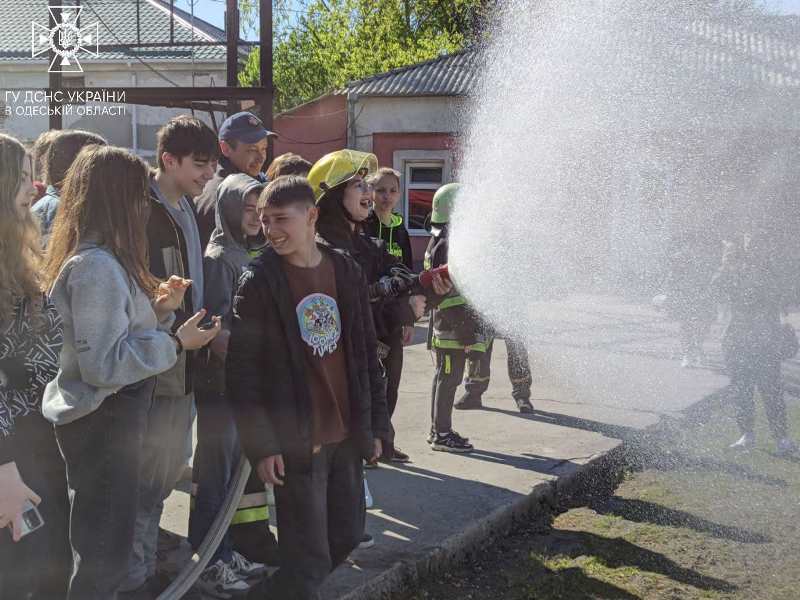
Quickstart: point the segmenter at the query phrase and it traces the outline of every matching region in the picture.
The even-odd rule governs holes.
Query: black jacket
[[[43,297],[41,311],[29,300],[21,301],[15,307],[14,318],[8,322],[0,324],[0,465],[13,461],[15,455],[23,449],[27,450],[36,445],[30,439],[15,440],[15,421],[31,415],[41,419],[42,392],[49,382],[54,379],[58,371],[58,363],[63,337],[61,318],[52,303]]]
[[[253,466],[265,457],[282,454],[285,460],[300,468],[310,468],[312,449],[311,397],[306,375],[304,350],[293,301],[281,257],[269,247],[251,263],[243,275],[234,302],[234,315],[226,365],[227,396],[232,402],[243,449]],[[341,340],[347,363],[351,418],[349,433],[366,459],[371,456],[374,438],[388,439],[389,421],[384,388],[377,361],[376,339],[368,304],[366,285],[360,267],[345,254],[320,245],[320,249],[333,260],[342,326]]]
[[[431,345],[436,347],[453,349],[471,347],[479,351],[484,350],[490,335],[489,328],[455,287],[448,294],[441,296],[432,295],[428,300],[428,306],[435,310],[429,324]],[[449,240],[448,226],[433,228],[425,256],[425,270],[432,269],[448,264]]]
[[[730,303],[731,318],[722,340],[723,353],[730,369],[745,368],[771,361],[779,360],[781,341],[781,314],[791,301],[789,286],[781,280],[780,255],[768,245],[770,241],[760,237],[747,244],[739,242],[728,245],[723,256],[722,265],[712,280],[711,294],[716,300]]]
[[[357,262],[363,271],[367,284],[374,284],[382,277],[392,275],[392,269],[404,267],[399,259],[389,254],[384,243],[363,233],[343,235],[336,230],[318,226],[319,234],[319,241],[333,248],[345,251]],[[401,334],[402,326],[412,326],[416,319],[406,296],[402,297],[391,297],[373,300],[370,304],[374,319],[374,325],[378,340],[386,341],[393,336]]]
[[[171,216],[166,208],[151,191],[150,202],[151,209],[147,227],[150,272],[159,279],[166,280],[173,275],[189,278],[188,252],[185,237],[180,227]],[[185,352],[180,354],[175,367],[157,377],[156,395],[177,395],[190,393],[192,389],[192,379],[189,375],[194,357],[194,352]],[[192,302],[192,294],[188,290],[184,297],[183,305],[175,313],[175,322],[172,329],[176,331],[182,324],[196,312]]]
[[[411,271],[413,268],[413,258],[410,237],[401,216],[395,213],[392,214],[392,221],[391,225],[387,226],[382,223],[375,212],[372,212],[364,223],[364,230],[371,237],[383,240],[385,242],[388,253],[397,258]]]
[[[228,175],[242,173],[224,156],[219,159],[217,171],[212,179],[208,181],[201,194],[193,199],[202,248],[206,249],[216,225],[216,202],[218,189],[221,183]],[[266,177],[259,173],[258,181],[266,182]]]

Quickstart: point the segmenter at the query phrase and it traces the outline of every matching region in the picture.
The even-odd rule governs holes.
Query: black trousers
[[[512,384],[512,397],[516,400],[530,400],[532,377],[527,349],[523,343],[512,339],[506,339],[508,376]],[[492,349],[494,344],[493,339],[485,353],[469,353],[468,359],[467,375],[464,382],[466,394],[477,401],[487,390],[490,382]]]
[[[281,567],[265,585],[264,598],[279,598],[283,600],[318,600],[320,587],[330,572],[345,560],[358,543],[364,530],[365,506],[363,483],[362,459],[354,443],[350,439],[337,444],[324,445],[312,458],[311,470],[299,470],[287,460],[284,486],[275,486],[279,548]]]
[[[66,595],[72,564],[72,555],[68,538],[69,508],[66,478],[66,469],[57,444],[53,426],[39,414],[33,414],[15,420],[15,441],[20,445],[15,461],[23,481],[43,499],[38,507],[44,521],[43,527],[14,544],[8,531],[0,531],[0,599],[63,600]]]
[[[403,366],[403,354],[404,350],[402,336],[401,332],[385,341],[389,346],[390,350],[383,362],[386,370],[387,380],[386,394],[388,413],[391,420],[397,405]],[[385,456],[390,458],[393,454],[395,431],[390,421],[390,439],[383,452]]]
[[[97,410],[71,423],[56,427],[56,436],[66,463],[71,506],[70,535],[74,564],[67,600],[114,600],[119,587],[127,575],[132,551],[139,496],[140,473],[148,414],[153,398],[155,379],[151,378],[125,388],[104,400]]]
[[[466,352],[462,349],[445,349],[437,348],[436,353],[436,369],[433,382],[431,410],[431,428],[438,433],[445,433],[452,430],[452,414],[456,391],[463,378],[466,359]]]
[[[781,363],[778,359],[754,358],[750,360],[739,360],[731,369],[731,383],[734,399],[737,405],[737,421],[742,433],[753,433],[755,421],[755,406],[754,393],[757,386],[765,406],[765,410],[771,432],[778,441],[787,435],[786,409],[781,378]]]

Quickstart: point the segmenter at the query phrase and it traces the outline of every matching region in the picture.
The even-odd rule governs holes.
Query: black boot
[[[480,396],[475,396],[465,393],[461,398],[454,403],[454,408],[460,410],[469,410],[482,409],[483,407],[482,402]]]
[[[257,524],[235,525],[230,527],[228,531],[234,549],[249,560],[270,566],[279,566],[279,554],[277,541],[269,529],[268,521],[262,521]]]
[[[534,412],[534,408],[529,399],[527,398],[516,398],[515,401],[517,405],[519,412],[525,414],[529,414]]]

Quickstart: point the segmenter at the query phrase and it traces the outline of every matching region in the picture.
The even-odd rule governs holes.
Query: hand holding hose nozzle
[[[413,295],[435,292],[434,280],[440,280],[449,281],[449,274],[447,265],[443,265],[434,269],[426,270],[419,274],[413,274],[404,269],[397,269],[390,275],[382,278],[370,287],[370,299],[374,301],[389,297],[397,297],[408,294]]]

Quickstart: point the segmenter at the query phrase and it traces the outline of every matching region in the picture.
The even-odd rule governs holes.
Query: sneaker
[[[358,545],[358,549],[364,549],[373,547],[376,544],[373,538],[369,533],[364,533]]]
[[[432,429],[431,429],[426,439],[426,440],[428,444],[432,444],[435,438],[436,438],[436,434],[434,430]]]
[[[245,580],[238,576],[232,569],[232,568],[221,560],[219,560],[203,571],[195,584],[198,589],[205,594],[215,598],[228,599],[234,596],[246,594],[250,587]]]
[[[519,412],[525,414],[529,414],[534,412],[534,408],[529,399],[525,398],[515,400],[518,407]]]
[[[431,450],[458,453],[466,453],[470,452],[474,449],[467,439],[462,437],[455,431],[451,431],[443,434],[437,434],[435,438],[431,443]]]
[[[777,446],[776,453],[779,456],[787,456],[796,453],[798,449],[797,445],[793,441],[788,438],[783,438],[777,442]]]
[[[402,452],[399,448],[395,447],[392,457],[390,459],[391,462],[400,463],[406,463],[410,462],[410,457],[406,453]]]
[[[755,437],[753,433],[745,433],[741,438],[729,446],[730,449],[735,450],[748,450],[753,448],[755,444]]]
[[[234,551],[232,553],[232,560],[228,565],[233,571],[237,575],[241,578],[246,579],[255,578],[265,574],[267,570],[266,565],[257,562],[251,561],[238,552]]]
[[[481,398],[479,397],[476,398],[467,394],[466,394],[454,403],[454,408],[460,410],[475,410],[483,408]]]

